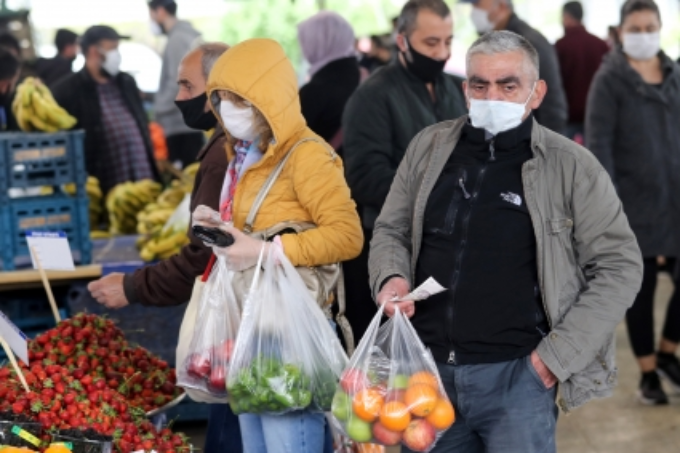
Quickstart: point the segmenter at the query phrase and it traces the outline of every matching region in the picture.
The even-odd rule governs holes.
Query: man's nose
[[[433,57],[435,59],[439,61],[448,61],[451,56],[451,50],[450,46],[445,43],[441,43],[437,48],[436,53]]]
[[[493,86],[495,85],[490,85],[487,90],[486,97],[487,100],[505,100],[505,97],[501,87]]]

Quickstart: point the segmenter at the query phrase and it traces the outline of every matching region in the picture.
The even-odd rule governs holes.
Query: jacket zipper
[[[462,237],[460,250],[456,259],[455,267],[451,289],[452,300],[448,310],[448,325],[453,327],[455,319],[455,299],[457,286],[459,279],[460,269],[467,241],[469,227],[469,223],[474,202],[478,196],[481,190],[481,186],[489,163],[495,161],[495,143],[492,139],[489,146],[490,156],[479,172],[473,194],[469,194],[465,187],[463,178],[459,178],[459,185],[463,191],[465,197],[469,202],[468,210],[463,221]],[[456,364],[453,336],[450,329],[448,334],[450,345],[450,350],[447,364]]]

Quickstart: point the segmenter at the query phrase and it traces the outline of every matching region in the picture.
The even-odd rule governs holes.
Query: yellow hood
[[[275,150],[279,148],[306,131],[306,122],[301,112],[296,74],[282,47],[275,40],[265,39],[251,39],[232,47],[219,58],[209,76],[207,87],[208,98],[213,101],[216,90],[225,90],[235,93],[251,103],[262,112],[273,130]],[[223,123],[214,102],[210,102],[214,115]]]

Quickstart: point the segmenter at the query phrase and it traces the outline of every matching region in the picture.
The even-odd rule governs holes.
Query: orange
[[[363,389],[354,396],[352,407],[355,414],[358,418],[367,422],[372,422],[376,420],[380,414],[380,412],[384,403],[384,398],[378,390],[374,389]]]
[[[380,421],[384,427],[389,430],[399,432],[405,430],[408,426],[411,420],[411,416],[407,407],[404,403],[397,401],[392,401],[384,405],[380,413]]]
[[[439,382],[437,376],[427,371],[422,371],[414,374],[410,377],[408,383],[408,388],[417,384],[425,384],[429,385],[435,389],[439,390]]]
[[[405,397],[405,403],[412,414],[418,417],[426,417],[434,411],[439,399],[438,391],[434,388],[427,384],[416,384],[408,388]]]
[[[427,416],[426,420],[436,429],[441,431],[449,428],[455,421],[455,411],[451,403],[445,399],[440,399],[431,413]]]

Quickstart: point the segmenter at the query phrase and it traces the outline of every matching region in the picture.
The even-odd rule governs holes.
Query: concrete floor
[[[647,407],[639,404],[635,399],[640,374],[630,348],[625,325],[621,324],[617,331],[618,344],[617,355],[619,370],[619,385],[613,397],[608,399],[592,402],[567,416],[561,415],[558,425],[557,442],[559,453],[680,453],[680,396],[672,396],[670,405],[663,407]],[[658,336],[664,319],[668,301],[673,290],[671,279],[665,274],[660,274],[655,310]],[[191,436],[194,444],[201,448],[204,440],[205,424],[184,425],[180,424],[176,427]],[[388,449],[386,453],[399,453],[399,449]]]

